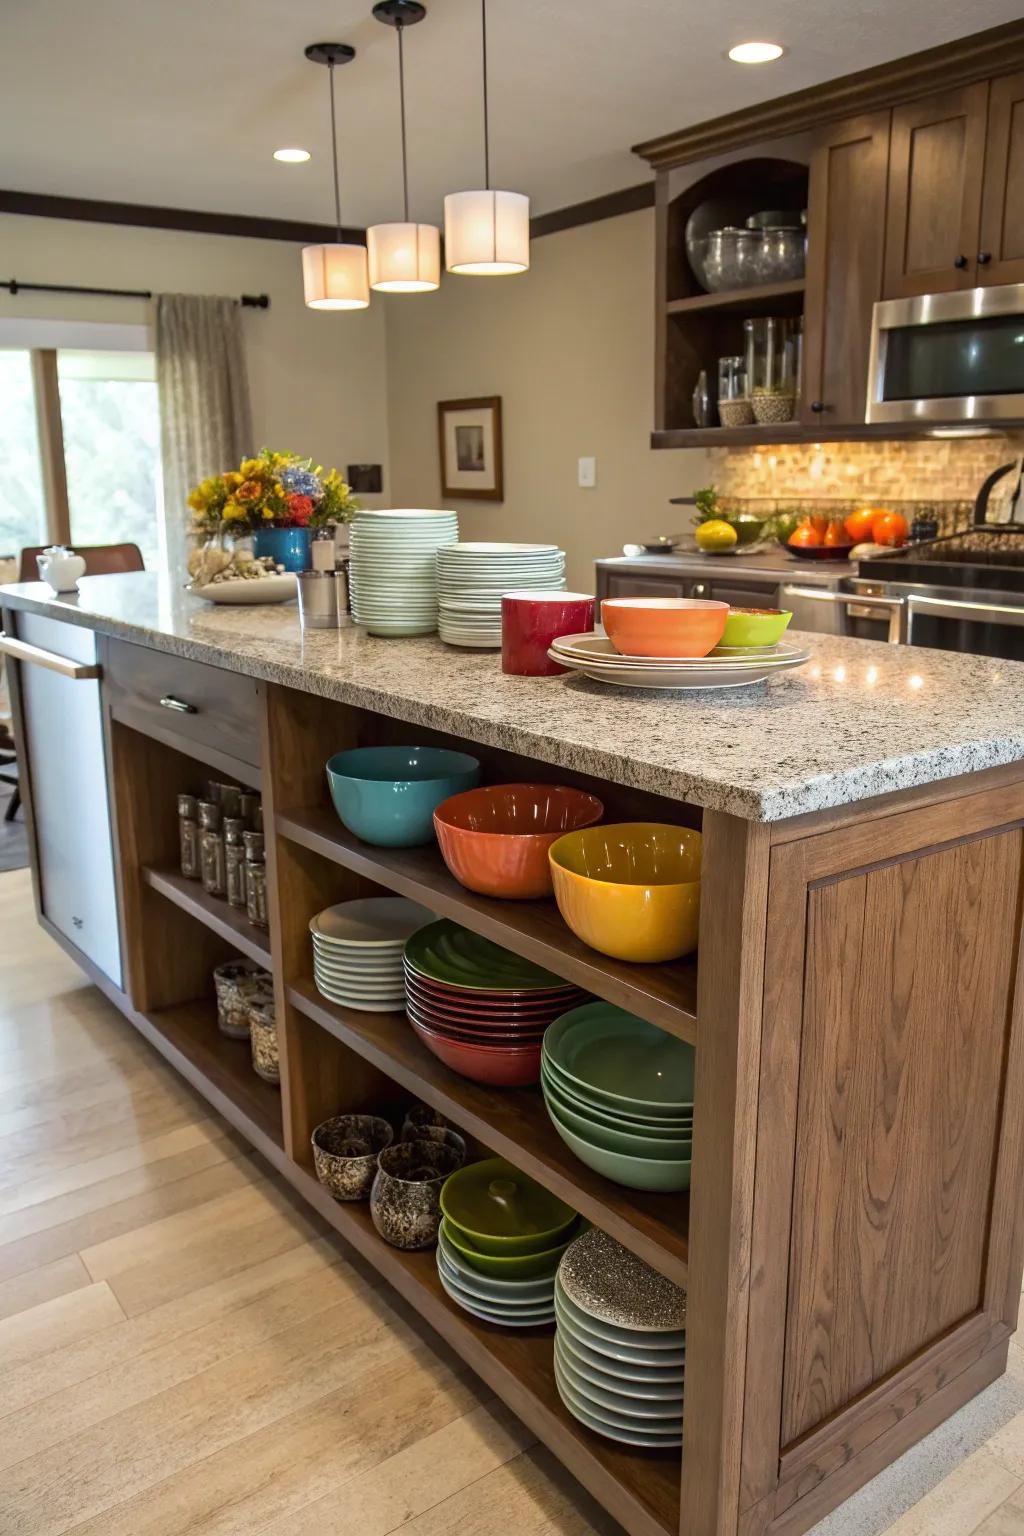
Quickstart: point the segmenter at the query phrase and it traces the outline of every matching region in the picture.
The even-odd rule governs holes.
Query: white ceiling
[[[367,0],[0,0],[0,188],[325,222],[332,220],[326,70],[304,60],[303,46],[320,39],[354,44],[358,58],[337,74],[343,165],[343,218],[351,224],[400,217],[396,35],[373,20]],[[725,0],[492,0],[488,7],[491,76],[493,182],[530,194],[537,214],[645,180],[648,168],[628,151],[635,142],[1019,17],[1016,0]],[[480,184],[481,160],[479,0],[427,0],[428,18],[405,38],[411,186],[416,216],[438,221],[443,192]],[[732,43],[753,38],[782,42],[788,53],[776,64],[741,68],[722,57]],[[284,144],[307,147],[314,159],[300,167],[275,163],[271,151]]]

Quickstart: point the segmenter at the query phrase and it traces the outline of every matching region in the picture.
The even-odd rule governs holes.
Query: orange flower
[[[256,481],[251,479],[244,482],[239,488],[236,493],[238,500],[243,501],[250,502],[258,500],[262,493],[262,489]]]

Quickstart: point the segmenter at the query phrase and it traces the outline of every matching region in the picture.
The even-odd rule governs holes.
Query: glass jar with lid
[[[736,427],[750,424],[754,419],[748,393],[745,359],[740,356],[726,356],[718,359],[718,407],[720,422],[723,427]]]
[[[726,291],[753,285],[757,282],[757,257],[760,246],[760,232],[738,227],[729,226],[711,232],[704,241],[700,275],[705,287],[714,292]]]

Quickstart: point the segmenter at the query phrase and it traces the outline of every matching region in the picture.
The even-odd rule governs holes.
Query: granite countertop
[[[496,653],[452,650],[434,636],[412,640],[376,639],[355,628],[302,632],[295,606],[214,607],[147,573],[83,578],[79,595],[56,597],[41,583],[0,587],[2,605],[33,611],[161,650],[362,707],[585,773],[760,821],[772,821],[1024,759],[1024,663],[812,634],[798,636],[814,653],[809,665],[745,689],[658,694],[608,687],[575,676],[534,679],[504,676]]]

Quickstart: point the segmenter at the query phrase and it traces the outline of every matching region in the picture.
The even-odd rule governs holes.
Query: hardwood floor
[[[0,874],[0,1533],[15,1536],[391,1536],[614,1536],[617,1529],[550,1457],[359,1263],[131,1029],[34,923],[27,871]],[[821,1526],[821,1535],[1024,1536],[1024,1415],[1021,1411],[965,1457],[964,1432],[953,1434],[939,1486],[933,1474],[891,1512],[893,1487],[914,1488],[914,1453]],[[1016,1379],[1024,1379],[1024,1355],[1012,1349]]]

